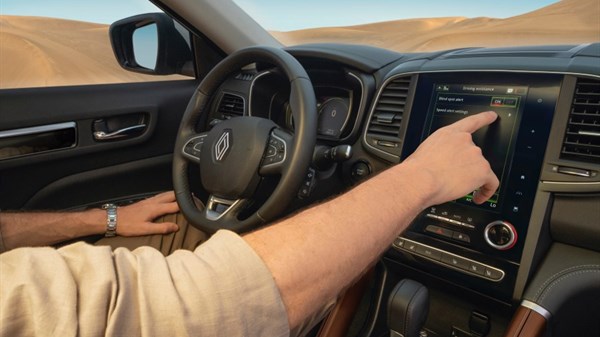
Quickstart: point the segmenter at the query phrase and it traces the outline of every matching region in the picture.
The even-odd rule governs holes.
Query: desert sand
[[[175,78],[185,78],[178,76],[150,76],[126,71],[120,67],[116,60],[111,47],[108,35],[108,25],[50,18],[9,16],[2,15],[0,19],[0,88],[14,88],[69,85],[153,81]]]
[[[322,28],[310,29],[287,32],[272,32],[279,40],[288,45],[334,41],[345,43],[369,44],[402,52],[432,51],[465,47],[492,47],[547,44],[574,44],[600,41],[600,0],[564,0],[529,13],[504,19],[482,17],[476,18],[455,17],[414,19],[393,21],[346,27]]]
[[[529,13],[505,19],[452,17],[402,20],[347,27],[319,28],[287,32],[272,32],[283,44],[290,45],[305,43],[332,42],[368,44],[403,52],[428,51],[477,46],[486,47],[550,44],[573,44],[600,41],[600,0],[564,0]],[[13,16],[0,15],[0,88],[11,88],[148,81],[183,78],[179,76],[149,76],[125,71],[117,64],[110,45],[107,25],[49,18]]]

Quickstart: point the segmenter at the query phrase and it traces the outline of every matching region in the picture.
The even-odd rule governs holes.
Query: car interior
[[[211,233],[223,228],[245,232],[337,195],[407,158],[429,134],[470,114],[493,109],[501,117],[491,127],[472,135],[501,183],[493,198],[477,206],[472,195],[422,211],[365,276],[346,292],[328,318],[311,333],[315,336],[478,336],[600,336],[600,43],[484,48],[476,47],[428,52],[403,53],[365,45],[322,43],[283,46],[232,2],[162,0],[154,3],[165,12],[144,14],[118,20],[109,29],[115,58],[126,71],[156,75],[183,74],[190,79],[137,83],[0,90],[0,210],[81,210],[111,202],[125,204],[174,188],[181,210],[196,227]],[[154,26],[158,45],[155,65],[143,65],[136,50],[135,31]],[[201,199],[207,207],[198,209],[192,196]]]

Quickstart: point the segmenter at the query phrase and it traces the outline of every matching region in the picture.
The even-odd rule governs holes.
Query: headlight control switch
[[[498,250],[507,250],[512,248],[516,244],[517,240],[517,234],[516,230],[513,225],[508,222],[499,220],[490,223],[485,227],[484,233],[485,241],[492,247]]]

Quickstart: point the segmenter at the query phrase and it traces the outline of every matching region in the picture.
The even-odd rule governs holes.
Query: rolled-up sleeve
[[[2,336],[259,336],[289,336],[289,330],[286,311],[271,274],[261,259],[242,238],[229,231],[220,231],[193,252],[180,250],[165,258],[159,251],[148,247],[139,248],[132,252],[121,248],[112,251],[109,247],[97,247],[79,243],[56,250],[51,248],[25,248],[13,250],[0,255],[0,327]]]

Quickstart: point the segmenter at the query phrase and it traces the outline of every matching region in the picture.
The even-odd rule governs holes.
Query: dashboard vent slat
[[[574,95],[565,135],[561,151],[561,158],[566,159],[600,164],[600,81],[585,79],[578,79]]]
[[[219,103],[217,111],[223,115],[223,118],[229,118],[237,116],[244,116],[244,106],[245,106],[243,97],[229,93],[224,93]]]
[[[399,157],[401,149],[400,131],[407,101],[409,94],[409,90],[411,83],[411,76],[397,78],[388,83],[383,89],[378,97],[367,128],[365,140],[370,146],[383,152]]]

